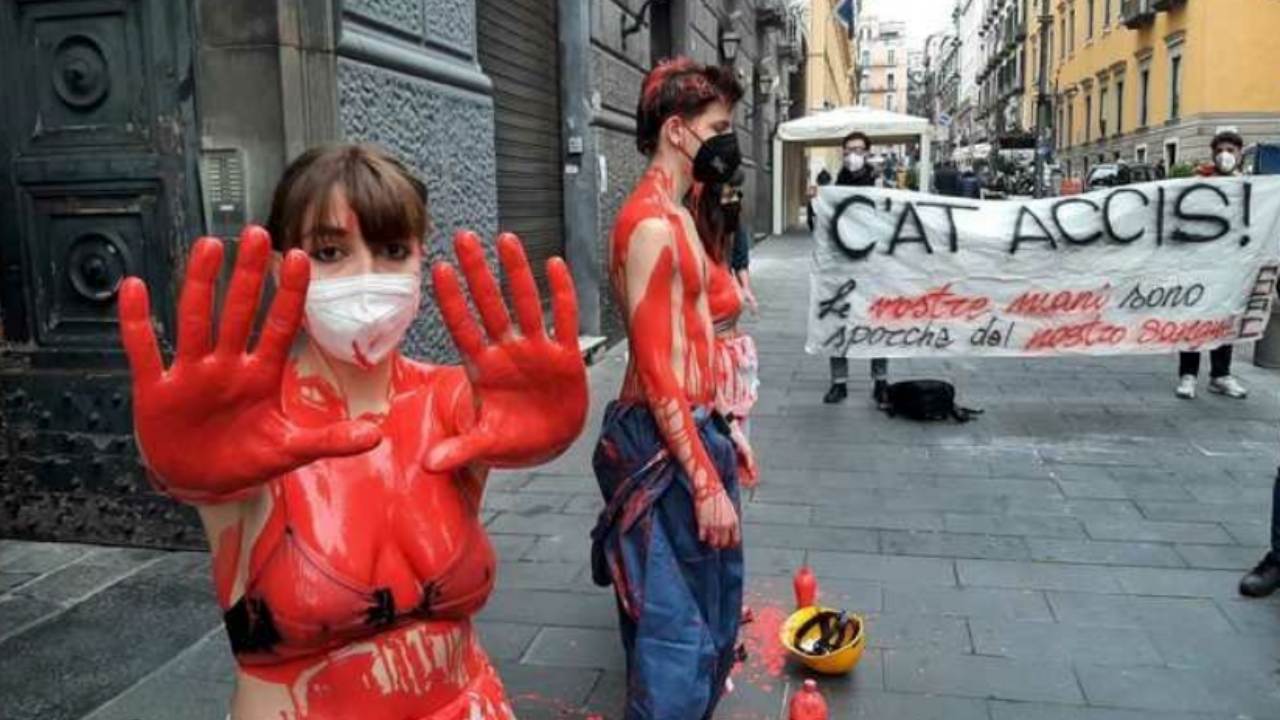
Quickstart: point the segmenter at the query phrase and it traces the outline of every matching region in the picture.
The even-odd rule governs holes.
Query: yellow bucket
[[[834,651],[820,655],[809,654],[797,647],[797,640],[802,641],[819,638],[822,630],[816,625],[806,631],[803,638],[796,638],[797,631],[807,622],[821,613],[839,614],[838,610],[817,606],[809,606],[795,611],[782,625],[779,632],[779,639],[788,652],[813,671],[829,675],[843,675],[851,671],[861,658],[865,644],[865,624],[861,615],[850,613],[846,616],[854,626],[851,636],[841,638],[841,643]]]

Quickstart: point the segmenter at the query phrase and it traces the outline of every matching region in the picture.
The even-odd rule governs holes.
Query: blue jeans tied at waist
[[[741,610],[744,576],[742,547],[714,550],[699,540],[691,484],[686,473],[668,452],[650,410],[645,406],[613,402],[608,408],[592,462],[606,505],[592,534],[592,575],[598,584],[613,584],[619,607],[619,623],[627,659],[628,689],[625,719],[693,720],[710,717],[723,691],[724,682],[732,666]],[[700,408],[694,414],[701,439],[736,509],[740,510],[735,451],[722,417]]]

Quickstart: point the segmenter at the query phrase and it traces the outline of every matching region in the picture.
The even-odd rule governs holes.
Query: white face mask
[[[1216,160],[1219,169],[1225,173],[1231,173],[1235,170],[1237,163],[1234,153],[1227,151],[1223,151],[1218,154]]]
[[[848,170],[855,173],[861,171],[865,166],[865,158],[861,153],[851,152],[845,156],[845,165]]]
[[[419,309],[420,279],[416,274],[371,274],[311,281],[308,289],[305,311],[307,333],[327,354],[344,362],[367,368],[377,364],[397,348]]]

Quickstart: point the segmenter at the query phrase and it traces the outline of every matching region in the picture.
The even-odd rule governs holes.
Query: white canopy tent
[[[932,163],[930,157],[932,129],[928,119],[864,106],[846,106],[789,121],[779,126],[774,138],[773,193],[773,233],[778,234],[784,231],[784,177],[803,161],[804,147],[840,146],[845,136],[854,131],[864,132],[874,144],[919,143],[920,151],[919,174],[919,187],[926,190],[930,185]]]

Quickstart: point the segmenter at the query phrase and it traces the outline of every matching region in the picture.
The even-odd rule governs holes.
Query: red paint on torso
[[[238,579],[240,523],[223,532],[214,564],[222,608],[247,600],[267,607],[279,640],[267,650],[236,653],[240,674],[286,688],[290,706],[281,715],[292,720],[335,720],[352,717],[385,720],[409,717],[436,720],[511,719],[511,713],[499,680],[473,635],[470,618],[482,607],[494,585],[496,557],[478,516],[483,480],[463,474],[430,473],[423,464],[427,453],[437,442],[465,431],[454,424],[470,422],[472,398],[463,369],[420,365],[395,357],[386,414],[362,416],[380,426],[384,439],[378,447],[359,456],[319,460],[268,482],[257,499],[245,502],[241,523],[247,526],[262,512],[267,518],[249,546],[246,576]],[[282,384],[282,406],[292,422],[317,428],[347,417],[345,403],[329,384],[315,377],[302,378],[291,364]],[[253,692],[242,701],[250,708],[263,701]],[[243,597],[229,596],[236,580],[242,581]]]
[[[237,656],[246,667],[302,656],[378,634],[394,623],[415,619],[465,621],[482,606],[494,584],[495,556],[478,516],[482,483],[464,476],[430,473],[424,467],[426,452],[438,442],[459,432],[452,424],[456,408],[471,401],[461,368],[434,368],[397,358],[393,370],[389,408],[383,416],[364,416],[379,425],[385,438],[377,448],[358,456],[320,460],[270,481],[258,502],[270,502],[268,519],[251,547],[245,586],[246,597],[265,602],[283,639],[269,653]],[[300,426],[322,426],[346,417],[345,404],[329,385],[314,378],[299,378],[293,365],[287,370],[281,394],[285,411]],[[378,593],[391,596],[389,623],[380,627],[368,621]]]
[[[672,180],[659,170],[651,169],[641,180],[621,210],[612,235],[610,272],[615,296],[622,307],[633,352],[662,352],[672,356],[672,344],[678,332],[683,345],[683,356],[671,358],[685,404],[704,405],[714,401],[714,390],[711,380],[711,345],[713,337],[710,314],[705,308],[709,261],[696,236],[691,237],[688,229],[692,224],[687,212],[670,198]],[[639,322],[627,311],[627,294],[625,267],[634,233],[642,222],[655,219],[665,222],[670,230],[675,245],[674,269],[681,283],[680,306],[673,309],[670,328],[656,326],[664,321],[653,313],[651,324]],[[621,396],[624,401],[647,402],[653,400],[644,393],[637,366],[633,363],[629,368]],[[656,277],[656,273],[646,288],[645,299],[661,304],[663,293],[671,294],[671,279]]]

